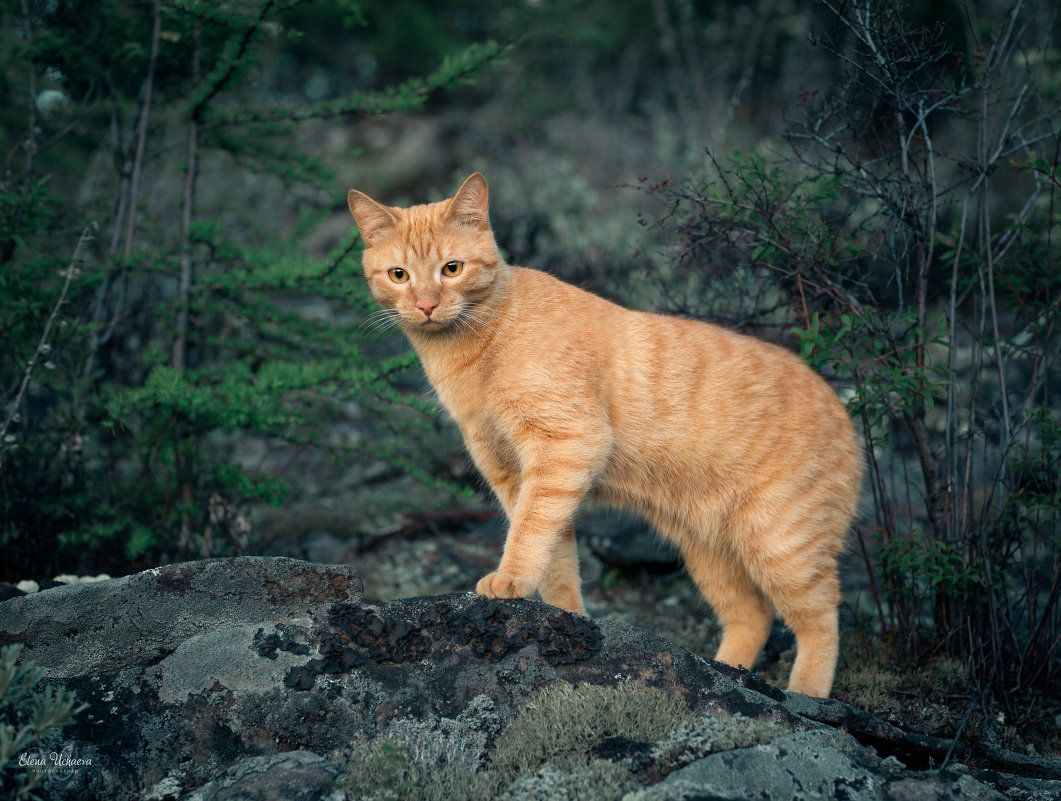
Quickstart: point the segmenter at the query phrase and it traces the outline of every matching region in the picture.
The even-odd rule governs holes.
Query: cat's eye
[[[396,267],[388,270],[387,272],[391,280],[396,283],[404,283],[409,279],[409,275],[407,271],[401,268]]]
[[[442,270],[442,274],[447,277],[456,277],[463,271],[463,262],[459,261],[450,261],[443,266]]]

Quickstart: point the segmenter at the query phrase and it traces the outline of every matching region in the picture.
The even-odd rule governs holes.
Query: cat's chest
[[[508,406],[504,399],[512,399],[513,387],[507,387],[481,365],[479,369],[457,370],[451,365],[443,369],[434,369],[425,363],[425,372],[441,404],[456,423],[470,448],[472,441],[502,450],[507,447],[513,436],[511,415],[506,413],[501,407]]]
[[[481,419],[488,414],[488,397],[491,389],[481,368],[454,358],[431,360],[421,358],[426,375],[440,402],[446,410],[463,428],[465,424]]]
[[[483,388],[479,382],[472,380],[463,381],[451,378],[444,378],[438,381],[431,381],[439,400],[448,413],[460,424],[473,422],[488,417]]]

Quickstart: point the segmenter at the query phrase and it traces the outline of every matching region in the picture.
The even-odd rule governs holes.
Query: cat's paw
[[[530,580],[511,574],[498,571],[489,574],[482,578],[476,586],[476,592],[480,595],[493,599],[511,599],[528,598],[535,592],[536,588]]]

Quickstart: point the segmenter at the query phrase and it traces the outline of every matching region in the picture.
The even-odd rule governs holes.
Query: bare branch
[[[8,433],[19,412],[19,408],[36,366],[51,349],[49,341],[52,329],[59,317],[61,310],[65,303],[71,284],[80,272],[82,248],[94,238],[93,233],[98,227],[94,222],[83,229],[70,263],[65,272],[65,279],[59,296],[53,307],[38,343],[24,370],[21,382],[0,431],[0,469],[3,465],[3,454],[13,446],[13,436]]]
[[[33,20],[30,14],[27,0],[21,0],[21,8],[25,33],[30,50],[28,75],[29,81],[29,119],[27,136],[25,141],[26,159],[23,183],[24,191],[28,192],[31,184],[36,150],[37,120],[37,108],[38,88],[37,83],[36,60],[33,54],[34,40]]]
[[[148,67],[144,90],[144,95],[138,129],[136,148],[131,178],[127,225],[123,256],[127,263],[131,255],[136,216],[140,178],[151,108],[154,80],[159,47],[161,20],[161,0],[154,1],[152,37]]]

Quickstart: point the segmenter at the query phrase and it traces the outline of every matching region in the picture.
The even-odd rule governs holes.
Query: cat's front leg
[[[505,504],[510,518],[510,527],[498,570],[478,581],[476,592],[491,598],[527,598],[541,587],[547,602],[558,603],[575,611],[581,611],[581,598],[577,585],[577,559],[574,554],[572,518],[606,461],[610,439],[607,432],[582,432],[579,436],[559,437],[555,435],[524,444],[521,450],[521,469],[514,505]],[[558,558],[562,564],[552,564]],[[548,573],[549,581],[543,586]]]
[[[530,578],[506,572],[504,557],[498,571],[489,574],[479,581],[477,587],[478,594],[493,598],[526,598],[538,591],[544,603],[581,614],[584,610],[581,593],[573,524],[568,521],[557,538],[540,581],[536,583]],[[506,543],[505,554],[509,553],[511,538]],[[509,565],[519,560],[509,559]]]
[[[477,583],[476,590],[477,594],[494,599],[511,599],[528,598],[536,592],[536,585],[532,579],[524,576],[519,576],[499,570],[486,575]]]
[[[578,558],[573,524],[569,523],[561,534],[559,541],[554,549],[550,563],[539,589],[540,597],[544,603],[582,614],[584,609],[580,586]]]
[[[518,476],[512,465],[512,459],[502,459],[498,452],[498,441],[485,438],[478,430],[463,431],[466,444],[477,466],[498,498],[509,521],[514,521],[519,492]],[[482,578],[476,585],[476,593],[489,598],[527,598],[535,593],[537,585],[532,579],[515,575],[498,570]]]

